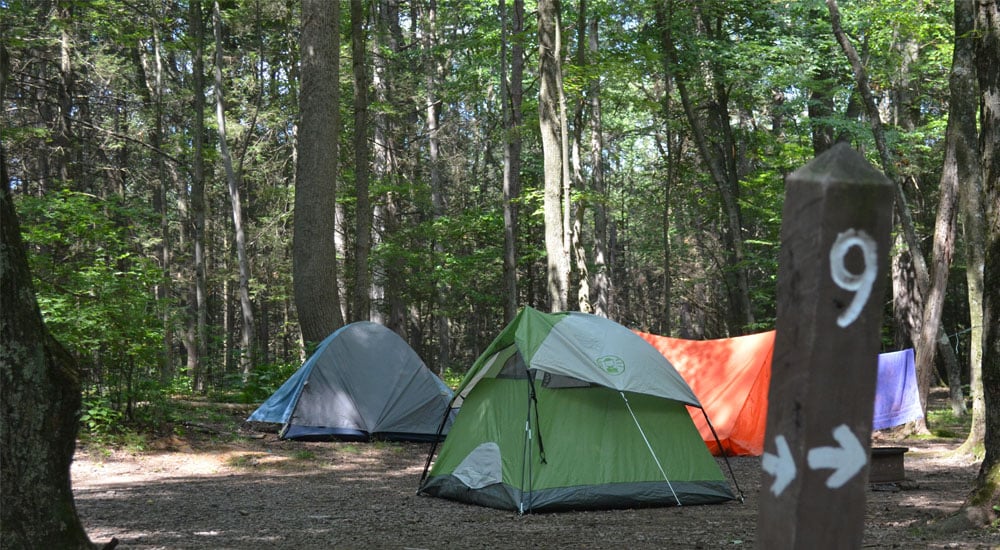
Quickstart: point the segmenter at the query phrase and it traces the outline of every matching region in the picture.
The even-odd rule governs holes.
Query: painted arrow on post
[[[861,443],[850,428],[843,423],[833,430],[833,436],[841,447],[821,447],[810,450],[807,457],[809,468],[814,469],[833,469],[834,473],[827,479],[826,484],[828,488],[835,489],[841,487],[857,474],[867,464],[867,452]]]
[[[762,469],[771,475],[775,478],[770,489],[775,496],[779,496],[793,479],[796,477],[797,470],[795,462],[786,439],[783,435],[779,435],[774,439],[778,454],[764,453],[762,460]]]

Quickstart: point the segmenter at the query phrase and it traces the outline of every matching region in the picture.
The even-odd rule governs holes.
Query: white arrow
[[[833,430],[833,436],[841,447],[821,447],[810,450],[808,454],[808,464],[811,469],[835,469],[834,473],[827,479],[826,484],[828,488],[835,489],[842,486],[858,473],[867,462],[867,458],[865,450],[856,436],[848,426],[842,424]]]
[[[796,466],[786,439],[783,435],[777,435],[775,439],[778,455],[774,455],[769,453],[764,453],[762,460],[762,466],[763,470],[775,478],[770,490],[775,496],[779,496],[788,485],[796,476]]]

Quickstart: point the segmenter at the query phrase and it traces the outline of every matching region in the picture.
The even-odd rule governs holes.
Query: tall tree
[[[1000,3],[996,0],[981,0],[977,2],[976,29],[976,63],[980,97],[980,148],[984,189],[985,217],[987,221],[985,251],[983,323],[984,327],[983,382],[986,417],[985,428],[985,454],[977,480],[976,488],[966,504],[984,510],[985,519],[992,520],[996,517],[995,505],[1000,499]]]
[[[429,177],[430,181],[432,216],[437,222],[444,219],[446,212],[444,182],[441,153],[440,124],[442,102],[438,95],[438,90],[444,77],[444,64],[437,51],[439,47],[439,39],[437,27],[437,0],[429,0],[424,13],[422,41],[426,91],[425,106],[425,119],[427,128]],[[450,321],[446,308],[449,293],[447,282],[439,280],[435,282],[436,296],[435,330],[438,344],[437,351],[438,371],[443,374],[450,362]],[[444,260],[444,244],[439,236],[433,243],[434,251],[440,262]]]
[[[303,337],[308,342],[318,343],[345,322],[341,316],[335,236],[336,230],[336,202],[339,150],[339,93],[340,3],[323,0],[304,0],[302,7],[301,59],[302,73],[299,99],[300,113],[297,149],[293,267],[295,301]]]
[[[254,338],[254,314],[250,296],[250,267],[247,253],[243,209],[240,193],[242,175],[236,172],[227,141],[224,86],[222,69],[224,65],[223,46],[223,25],[219,1],[215,0],[213,4],[213,24],[215,43],[214,81],[215,91],[217,127],[220,151],[227,180],[235,239],[239,277],[238,291],[242,316],[241,331],[241,343],[239,361],[240,369],[245,377],[251,372],[254,356],[253,346]]]
[[[608,239],[608,214],[604,156],[605,150],[602,119],[601,96],[602,90],[600,77],[591,77],[588,89],[590,105],[590,121],[591,189],[595,198],[594,205],[594,286],[595,300],[593,306],[595,315],[612,318],[614,310],[614,285],[609,264]],[[599,17],[591,17],[588,44],[592,62],[596,61],[599,52],[598,23]]]
[[[187,348],[187,367],[192,379],[193,389],[203,392],[206,375],[203,368],[208,356],[208,288],[207,281],[205,167],[204,147],[205,137],[205,107],[204,44],[205,40],[204,19],[201,0],[191,0],[189,4],[189,20],[192,48],[192,102],[193,122],[191,126],[191,184],[190,195],[194,278],[190,300],[187,336],[185,340]]]
[[[70,469],[76,444],[81,402],[80,378],[76,361],[47,330],[38,307],[19,225],[11,194],[4,149],[0,142],[0,296],[3,306],[0,310],[0,404],[0,484],[3,488],[3,504],[0,508],[0,546],[7,548],[48,548],[89,549],[93,547],[77,515],[70,483]],[[0,97],[5,97],[8,61],[6,48],[0,46]]]
[[[353,139],[355,194],[356,203],[355,212],[355,253],[352,308],[352,320],[367,320],[371,318],[371,279],[368,265],[371,245],[372,221],[372,212],[369,194],[370,157],[369,132],[369,93],[370,79],[366,64],[366,21],[363,0],[350,0],[352,67],[354,99],[354,134]]]
[[[880,112],[871,89],[868,72],[861,59],[842,26],[839,6],[836,0],[826,0],[831,19],[833,33],[850,63],[855,76],[858,94],[860,95],[871,125],[871,129],[884,173],[894,183],[896,212],[911,261],[916,272],[916,279],[918,298],[923,299],[927,294],[930,284],[930,277],[926,261],[918,242],[912,214],[891,154],[888,147],[885,131]],[[921,401],[925,411],[929,390],[929,383],[933,373],[929,367],[933,365],[933,361],[923,361],[924,371],[918,369],[917,376]],[[932,341],[920,342],[922,345],[939,346],[940,338],[933,338]],[[933,358],[933,350],[917,349],[917,354],[929,354]],[[917,429],[926,432],[926,425],[922,422]],[[940,326],[929,328],[935,330],[935,335],[942,330]]]
[[[707,59],[708,74],[704,78],[712,90],[704,108],[698,107],[689,91],[687,81],[679,76],[694,71],[683,68],[675,38],[669,28],[678,22],[674,20],[676,6],[672,0],[666,0],[657,4],[658,20],[663,22],[659,29],[664,64],[669,76],[675,82],[696,147],[719,193],[726,222],[722,232],[725,260],[724,277],[728,300],[726,309],[728,329],[733,334],[743,333],[755,322],[750,296],[748,274],[744,264],[745,259],[740,191],[740,161],[732,125],[729,101],[731,89],[725,69],[717,56]],[[719,5],[708,3],[702,5],[691,5],[691,24],[706,40],[720,48],[726,48],[729,35],[723,25],[725,21]],[[706,113],[707,118],[700,116],[700,112]],[[689,64],[695,61],[682,60]]]
[[[976,125],[976,115],[978,102],[972,36],[974,18],[971,4],[963,6],[955,6],[955,43],[950,80],[949,114],[945,140],[945,155],[939,188],[939,200],[931,256],[930,284],[925,297],[921,323],[916,344],[916,372],[922,375],[921,385],[929,387],[934,369],[933,363],[941,322],[949,273],[954,253],[957,227],[959,188],[961,183],[979,179],[978,137]],[[964,404],[960,393],[952,399],[959,404],[957,412],[964,413]],[[953,390],[961,384],[951,383]]]
[[[563,201],[567,199],[563,194],[564,175],[562,125],[560,113],[561,83],[561,43],[560,0],[541,0],[538,7],[539,71],[540,78],[539,97],[539,119],[543,157],[545,246],[547,257],[547,271],[549,307],[552,312],[567,310],[568,301],[570,264],[565,239]]]
[[[593,312],[590,297],[589,271],[584,243],[583,226],[588,200],[577,200],[573,206],[572,228],[570,228],[572,257],[575,261],[577,281],[577,310],[589,313]],[[569,180],[582,195],[585,188],[582,153],[582,144],[584,128],[584,111],[587,104],[585,95],[581,92],[576,99],[574,109],[569,162],[572,168],[572,175]],[[577,9],[576,32],[576,51],[574,63],[578,71],[586,72],[588,46],[587,33],[587,0],[580,0]],[[567,195],[572,196],[572,190],[565,190]]]
[[[524,58],[524,0],[514,0],[513,8],[509,18],[504,0],[500,0],[499,5],[501,16],[501,71],[500,96],[503,125],[503,174],[502,193],[504,229],[503,268],[503,286],[504,325],[513,320],[518,310],[517,255],[518,215],[517,200],[520,190],[523,115],[522,111]],[[508,48],[510,52],[509,68],[507,58]],[[509,32],[507,20],[511,20]]]
[[[373,123],[374,166],[372,171],[382,188],[386,189],[373,209],[373,248],[380,247],[390,235],[395,234],[400,224],[401,191],[397,185],[402,181],[403,150],[400,146],[402,105],[405,95],[396,92],[402,83],[397,81],[399,54],[404,47],[400,22],[400,0],[375,0],[375,30],[372,45],[374,64],[372,79],[375,102],[381,107],[374,112]],[[372,270],[372,319],[382,323],[402,335],[406,332],[405,313],[401,291],[403,271],[398,263],[399,258],[383,256]]]
[[[970,162],[967,167],[969,171],[967,178],[960,178],[960,189],[961,215],[965,246],[966,276],[969,314],[969,379],[972,418],[969,435],[962,447],[967,450],[972,450],[982,444],[985,438],[986,416],[983,382],[984,338],[985,328],[983,314],[985,249],[987,224],[984,209],[983,169],[984,165],[981,157],[978,162]],[[955,5],[955,65],[961,57],[961,66],[969,73],[970,89],[978,89],[978,81],[976,77],[977,41],[973,32],[977,20],[976,8],[972,3],[956,0]],[[963,122],[964,131],[976,135],[977,130],[975,111],[979,93],[973,100],[973,119]],[[987,155],[984,149],[980,154]]]

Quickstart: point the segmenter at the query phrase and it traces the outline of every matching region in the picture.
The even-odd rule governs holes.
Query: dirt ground
[[[77,509],[92,541],[104,543],[115,537],[120,541],[118,548],[141,549],[209,548],[214,549],[246,549],[269,548],[320,549],[555,548],[592,549],[609,548],[754,548],[760,486],[760,457],[730,458],[746,501],[716,505],[524,515],[415,495],[428,450],[428,444],[364,443],[303,443],[278,440],[275,435],[241,429],[225,438],[209,425],[194,425],[185,430],[189,435],[152,441],[151,450],[135,453],[79,448],[71,471]],[[927,527],[927,521],[956,511],[964,499],[979,468],[976,460],[952,454],[961,439],[878,440],[879,446],[905,446],[905,482],[868,486],[864,548],[1000,548],[1000,528],[943,533]],[[246,412],[233,411],[234,418]]]

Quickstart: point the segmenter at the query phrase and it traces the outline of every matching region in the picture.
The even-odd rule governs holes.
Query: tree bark
[[[0,483],[3,488],[3,503],[0,507],[0,548],[46,548],[89,549],[94,547],[87,536],[78,517],[72,494],[70,473],[79,422],[81,399],[80,377],[75,360],[45,328],[35,296],[27,259],[11,194],[4,150],[0,143],[0,282],[0,339],[4,343],[0,350]]]
[[[293,279],[295,302],[303,337],[307,342],[318,343],[344,324],[340,307],[336,242],[336,211],[339,150],[339,85],[340,3],[323,0],[304,0],[302,6],[301,62],[302,72],[299,100],[300,114],[297,150],[293,252]]]
[[[590,300],[590,277],[583,238],[583,227],[587,205],[591,201],[579,200],[573,205],[573,221],[571,231],[571,248],[575,263],[578,282],[577,289],[577,311],[592,313],[593,309]],[[574,120],[571,141],[571,158],[572,176],[569,181],[580,191],[585,190],[582,162],[582,138],[583,134],[585,98],[582,91],[574,105]],[[587,62],[587,7],[586,0],[579,0],[576,25],[577,37],[576,43],[577,49],[574,62],[582,72]],[[565,190],[566,197],[571,196],[571,190]]]
[[[402,162],[399,145],[400,115],[404,108],[398,103],[404,94],[397,94],[397,56],[404,44],[400,24],[400,0],[377,0],[375,17],[373,89],[376,103],[384,107],[375,111],[373,119],[374,143],[374,174],[379,183],[390,187],[373,209],[372,249],[378,248],[386,236],[396,233],[400,223],[400,193],[397,189],[403,179],[400,167]],[[372,301],[371,318],[405,337],[406,331],[406,310],[401,293],[403,270],[399,257],[386,259],[373,267],[371,291]]]
[[[213,7],[213,23],[215,43],[214,82],[215,87],[216,107],[220,152],[227,178],[235,236],[239,277],[239,285],[238,290],[242,317],[241,330],[241,341],[239,362],[241,372],[245,379],[252,369],[254,353],[253,347],[254,323],[254,316],[249,294],[250,268],[246,248],[246,241],[240,193],[240,175],[235,172],[232,159],[227,142],[224,93],[222,70],[224,62],[223,53],[222,20],[219,2],[215,0]]]
[[[445,217],[445,198],[440,153],[439,125],[441,108],[441,103],[437,97],[438,84],[443,78],[444,69],[440,58],[435,52],[438,42],[436,25],[437,11],[437,0],[430,0],[425,15],[425,26],[423,38],[427,95],[425,109],[428,134],[428,157],[431,192],[432,214],[436,220]],[[438,373],[443,374],[450,362],[450,319],[446,312],[449,289],[445,282],[437,281],[436,286],[435,330],[437,334],[438,347],[436,364]],[[444,244],[439,237],[434,243],[434,249],[439,258],[444,258]]]
[[[725,229],[722,233],[725,261],[723,276],[727,293],[726,320],[730,334],[741,334],[754,322],[747,270],[743,266],[744,258],[736,147],[730,122],[728,92],[722,67],[715,63],[710,63],[712,88],[714,96],[709,107],[710,119],[718,127],[718,144],[710,139],[707,123],[698,115],[684,79],[677,77],[678,58],[676,45],[670,32],[670,20],[673,15],[662,3],[657,3],[658,19],[664,23],[660,27],[660,44],[665,57],[663,65],[668,76],[674,80],[700,157],[705,164],[719,192],[725,217]],[[707,15],[703,14],[698,23],[711,41],[720,41],[719,30],[713,30]]]
[[[945,155],[939,188],[939,198],[931,257],[932,276],[925,297],[921,323],[915,348],[919,388],[922,395],[927,395],[935,370],[934,359],[938,343],[949,272],[954,254],[960,182],[979,177],[976,117],[978,102],[976,91],[974,56],[970,34],[973,29],[972,6],[956,6],[955,21],[955,45],[949,85],[950,94],[948,122],[945,139]],[[965,412],[959,390],[958,402],[960,414]],[[949,386],[954,387],[954,381],[949,379]]]
[[[191,219],[193,227],[193,258],[195,275],[193,286],[192,314],[193,332],[192,343],[189,347],[187,364],[195,391],[204,390],[205,375],[201,366],[208,355],[208,307],[207,302],[206,229],[205,176],[204,148],[205,134],[204,113],[206,104],[204,92],[205,88],[203,55],[204,51],[204,31],[202,5],[201,0],[191,0],[189,7],[189,17],[193,44],[192,81],[193,90],[192,99],[193,116],[191,174]]]
[[[502,20],[501,59],[501,98],[504,127],[503,140],[503,205],[504,227],[503,284],[504,324],[511,322],[519,310],[517,275],[517,251],[518,217],[517,199],[520,193],[520,178],[522,141],[521,137],[523,88],[524,48],[523,42],[524,20],[524,0],[514,0],[511,27],[508,33],[505,20],[507,13],[504,0],[499,0]],[[506,58],[508,43],[510,47],[509,79],[507,75],[508,65]]]
[[[591,141],[590,145],[592,180],[591,187],[596,198],[594,205],[594,285],[595,300],[593,306],[595,315],[605,317],[614,317],[613,291],[614,287],[608,260],[608,217],[607,213],[603,132],[601,102],[601,85],[600,78],[593,78],[589,85]],[[599,46],[598,33],[598,19],[595,15],[590,21],[589,48],[592,58],[596,58]]]
[[[540,77],[539,100],[539,119],[543,158],[544,192],[543,202],[547,264],[549,308],[554,312],[566,310],[568,304],[569,268],[568,250],[565,245],[563,210],[563,160],[561,136],[560,101],[561,45],[559,39],[560,0],[540,0],[538,8],[539,68]]]
[[[982,376],[985,410],[985,455],[977,480],[976,488],[966,504],[984,511],[985,520],[994,521],[997,515],[993,507],[1000,499],[1000,3],[996,0],[981,0],[977,2],[976,25],[976,62],[980,95],[980,143],[985,213],[987,222],[984,279],[984,346]]]
[[[984,442],[986,429],[985,420],[986,414],[983,381],[985,332],[984,317],[984,277],[986,234],[987,225],[984,207],[985,193],[983,186],[983,172],[986,151],[981,149],[979,161],[969,165],[970,173],[968,179],[960,180],[961,215],[966,255],[966,274],[970,327],[969,364],[970,376],[971,418],[970,432],[961,449],[971,451]],[[955,56],[961,48],[964,56],[971,56],[973,64],[970,70],[975,71],[978,58],[976,52],[977,42],[967,31],[975,28],[977,16],[976,9],[971,3],[958,1],[955,5],[956,31]],[[988,75],[990,70],[987,51],[983,59],[987,64],[984,75]],[[973,118],[970,131],[977,132],[976,122]],[[959,35],[958,28],[960,17],[964,31]],[[1000,124],[995,124],[991,127],[996,131]],[[973,79],[973,85],[978,86],[979,82]],[[997,114],[996,108],[992,111]]]
[[[354,98],[354,136],[353,140],[355,187],[355,259],[354,266],[352,312],[351,321],[371,319],[371,282],[368,265],[371,246],[372,220],[372,210],[369,196],[370,152],[368,128],[369,124],[368,110],[369,106],[368,93],[370,83],[365,63],[366,55],[364,2],[360,0],[350,0],[352,66]]]

